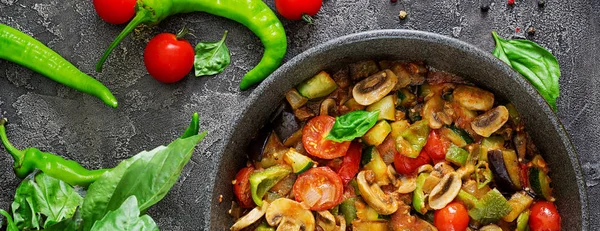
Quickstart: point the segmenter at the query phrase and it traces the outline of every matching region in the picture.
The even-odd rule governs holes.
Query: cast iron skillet
[[[545,159],[549,163],[551,171],[550,175],[554,188],[558,209],[562,216],[562,226],[564,230],[588,230],[588,208],[583,177],[576,153],[561,123],[549,106],[532,86],[516,72],[489,53],[459,40],[432,33],[404,30],[380,30],[360,33],[338,38],[306,51],[286,63],[261,84],[251,95],[245,108],[237,118],[227,140],[227,144],[220,156],[219,166],[217,170],[211,199],[210,212],[204,216],[209,230],[228,230],[232,223],[232,219],[227,213],[234,197],[231,182],[237,172],[248,160],[244,151],[252,135],[256,133],[284,98],[285,92],[321,70],[336,70],[337,66],[367,59],[384,59],[414,61],[424,60],[427,64],[437,69],[456,74],[469,80],[481,87],[492,91],[496,96],[514,103],[524,119],[526,128]],[[223,195],[223,202],[219,203],[219,195]]]

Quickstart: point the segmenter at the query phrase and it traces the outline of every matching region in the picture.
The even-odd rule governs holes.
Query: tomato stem
[[[309,24],[313,24],[314,20],[311,16],[305,13],[302,14],[302,19]]]
[[[189,32],[188,28],[184,26],[181,30],[177,32],[176,37],[179,40],[183,38],[183,37],[189,33]]]

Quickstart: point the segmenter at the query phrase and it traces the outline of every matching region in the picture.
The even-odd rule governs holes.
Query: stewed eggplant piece
[[[509,192],[513,192],[521,189],[521,185],[519,177],[519,166],[515,151],[509,150],[499,150],[497,149],[488,151],[488,156],[489,166],[493,174],[496,184],[504,191]]]
[[[282,103],[276,112],[278,112],[272,120],[272,124],[276,126],[272,126],[276,134],[277,134],[281,141],[285,141],[289,137],[301,128],[299,121],[296,117],[292,109],[288,103]]]

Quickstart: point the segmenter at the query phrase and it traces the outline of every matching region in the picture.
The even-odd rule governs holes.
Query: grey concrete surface
[[[157,26],[145,28],[127,38],[113,53],[102,73],[94,73],[94,66],[104,49],[123,27],[105,23],[97,17],[91,1],[0,0],[0,22],[17,28],[35,37],[65,57],[85,72],[91,74],[109,87],[120,101],[119,109],[110,109],[94,98],[72,90],[15,64],[0,60],[0,115],[9,118],[8,134],[18,148],[33,146],[79,161],[87,168],[113,167],[121,160],[140,152],[170,142],[185,128],[192,113],[198,111],[201,117],[201,127],[209,131],[209,136],[197,149],[179,181],[165,199],[148,211],[162,230],[176,230],[203,229],[205,222],[201,218],[208,204],[207,192],[214,179],[207,178],[204,173],[215,170],[214,156],[224,146],[223,137],[236,114],[243,108],[250,91],[240,92],[237,86],[243,74],[259,61],[262,47],[258,39],[242,26],[232,21],[203,13],[196,13],[170,17]],[[365,30],[402,28],[428,31],[456,37],[490,51],[495,47],[490,32],[496,29],[503,37],[526,36],[552,51],[558,58],[562,72],[558,114],[573,141],[585,173],[590,204],[591,230],[600,230],[600,220],[594,218],[600,215],[600,150],[600,120],[597,114],[600,110],[600,53],[600,16],[600,0],[546,0],[545,7],[539,8],[535,0],[516,0],[516,6],[507,6],[504,0],[493,0],[489,12],[481,13],[479,0],[398,0],[397,4],[386,0],[326,0],[315,25],[284,21],[289,40],[288,59],[315,45],[336,37]],[[179,83],[168,85],[159,83],[149,76],[144,67],[142,55],[146,42],[159,32],[177,32],[184,24],[194,33],[186,38],[192,43],[220,40],[224,30],[230,30],[227,43],[232,55],[232,64],[223,73],[216,76],[199,78],[190,75]],[[4,150],[0,150],[0,208],[8,209],[19,180],[12,174],[12,161]],[[398,10],[408,11],[406,20],[398,20]],[[529,26],[534,26],[538,31],[531,37],[525,32]],[[217,179],[228,185],[230,179]]]

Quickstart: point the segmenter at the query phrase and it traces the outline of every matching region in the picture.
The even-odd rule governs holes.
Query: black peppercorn
[[[538,7],[544,7],[545,5],[545,0],[538,0]]]

